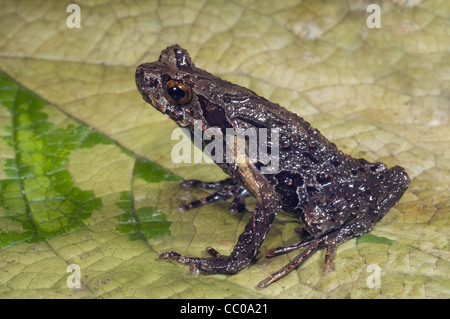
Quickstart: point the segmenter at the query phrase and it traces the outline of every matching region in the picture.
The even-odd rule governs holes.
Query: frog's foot
[[[190,257],[179,254],[173,251],[169,251],[161,254],[159,257],[160,260],[164,260],[171,259],[176,261],[180,263],[189,265],[190,272],[194,275],[198,275],[201,271],[211,273],[221,273],[232,274],[237,272],[249,264],[251,260],[240,260],[226,256],[221,255],[218,251],[211,247],[207,247],[204,251],[212,257],[207,258],[195,257]]]
[[[306,248],[288,264],[277,272],[272,274],[268,277],[259,283],[259,288],[265,288],[272,283],[277,280],[287,275],[292,271],[296,269],[309,257],[317,250],[321,248],[323,241],[321,238],[311,238],[288,246],[280,247],[266,251],[266,257],[273,257],[277,255],[283,254],[297,249]]]
[[[182,183],[180,187],[196,187],[206,189],[212,189],[217,191],[213,194],[201,199],[179,206],[179,211],[184,212],[191,209],[199,207],[218,201],[233,198],[233,200],[230,205],[229,211],[233,214],[245,211],[245,198],[251,195],[243,186],[236,183],[231,178],[218,182],[204,182],[197,180],[187,180]]]
[[[294,250],[305,248],[305,249],[287,265],[261,282],[260,281],[259,288],[264,288],[275,281],[285,276],[297,268],[309,257],[316,251],[324,247],[326,248],[324,272],[328,273],[332,272],[334,268],[334,257],[338,246],[351,238],[359,235],[368,230],[366,229],[360,229],[359,225],[355,222],[345,227],[317,237],[311,237],[294,244],[273,249],[268,250],[266,253],[266,257],[270,258],[278,255],[290,252]]]

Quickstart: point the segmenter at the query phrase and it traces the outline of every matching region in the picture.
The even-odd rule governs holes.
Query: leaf
[[[445,1],[394,1],[381,3],[381,29],[367,28],[367,3],[350,1],[243,1],[114,1],[92,5],[81,3],[81,29],[69,29],[66,24],[67,15],[65,2],[41,1],[2,1],[0,13],[0,252],[0,298],[125,298],[448,298],[450,290],[449,235],[449,142],[450,138],[448,80],[450,70],[448,54],[449,4]],[[205,196],[208,192],[178,188],[181,179],[219,180],[226,177],[217,166],[206,164],[175,164],[171,159],[171,132],[177,126],[143,101],[134,84],[135,66],[158,59],[161,50],[175,42],[188,49],[196,65],[225,79],[244,86],[302,116],[344,151],[355,156],[405,167],[414,181],[402,199],[370,233],[339,246],[334,273],[323,274],[324,252],[320,250],[292,274],[263,290],[256,289],[257,283],[292,260],[297,252],[269,259],[264,258],[265,250],[298,241],[296,219],[279,213],[255,263],[235,275],[191,276],[186,266],[157,260],[160,253],[172,249],[181,253],[203,256],[205,246],[212,246],[225,255],[231,251],[250,214],[229,215],[227,203],[217,203],[181,214],[176,210],[180,204]],[[67,287],[67,266],[77,264],[81,272],[81,289]],[[368,288],[371,264],[381,269],[381,288]],[[250,211],[255,201],[248,200],[247,206]]]
[[[116,204],[125,212],[120,218],[121,223],[116,228],[117,231],[129,234],[131,240],[139,239],[151,239],[171,234],[169,229],[171,222],[167,221],[165,214],[152,207],[143,207],[136,210],[133,207],[134,200],[129,192],[124,192],[121,197],[121,201]]]
[[[391,245],[396,244],[396,242],[385,237],[377,236],[367,233],[362,235],[356,240],[358,244],[361,243],[367,242],[368,243],[378,243],[382,244]]]
[[[14,158],[10,158],[5,161],[5,172],[9,179],[0,181],[0,196],[4,214],[0,246],[2,248],[25,240],[30,241],[45,240],[85,226],[82,221],[90,216],[93,210],[99,209],[101,204],[91,191],[83,191],[73,186],[73,182],[68,172],[65,168],[68,156],[89,133],[88,127],[70,125],[65,129],[54,129],[47,119],[47,115],[41,111],[45,106],[46,102],[19,86],[4,73],[0,73],[0,82],[2,86],[1,97],[1,103],[10,111],[10,135],[5,137],[6,142],[14,153]],[[24,231],[17,231],[20,223]]]

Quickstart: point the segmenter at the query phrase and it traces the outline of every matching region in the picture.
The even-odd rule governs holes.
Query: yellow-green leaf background
[[[111,141],[92,139],[89,147],[76,147],[68,156],[66,166],[73,188],[99,199],[101,204],[74,229],[42,240],[20,241],[0,250],[0,298],[299,298],[448,298],[450,294],[450,255],[449,250],[450,190],[450,83],[450,4],[446,0],[346,1],[206,1],[76,1],[81,9],[81,29],[69,29],[66,24],[68,1],[5,1],[0,2],[0,69],[21,87],[48,102],[42,110],[53,129],[63,130],[79,125]],[[179,189],[179,179],[219,180],[224,177],[219,168],[208,164],[173,164],[170,155],[175,142],[169,139],[175,124],[145,103],[135,87],[134,72],[138,63],[156,61],[161,50],[176,42],[187,49],[197,66],[228,80],[244,86],[302,116],[344,151],[354,156],[405,167],[413,181],[404,197],[365,239],[352,239],[338,248],[334,273],[323,274],[324,251],[318,252],[295,272],[263,290],[256,288],[257,283],[293,259],[295,253],[270,259],[262,257],[267,249],[299,240],[294,230],[298,225],[292,217],[278,216],[256,263],[235,275],[190,275],[187,266],[157,260],[159,253],[171,249],[191,255],[203,255],[205,246],[213,246],[225,255],[230,252],[250,213],[229,216],[226,203],[218,203],[181,214],[175,209],[182,203],[204,196],[205,192]],[[145,240],[138,240],[122,229],[127,217],[145,218],[146,213],[156,217],[148,223],[169,224],[168,232],[152,238],[146,235],[144,223],[138,223],[138,230]],[[138,161],[159,164],[177,177],[152,180],[135,173]],[[0,142],[0,179],[7,179],[9,164],[15,161],[14,143]],[[366,8],[371,2],[381,5],[381,29],[368,29]],[[6,107],[0,106],[0,136],[8,137],[15,123]],[[80,265],[81,288],[67,288],[67,267],[72,264]],[[367,284],[371,263],[381,268],[380,288],[370,288]],[[19,225],[8,220],[6,207],[0,207],[0,229]]]

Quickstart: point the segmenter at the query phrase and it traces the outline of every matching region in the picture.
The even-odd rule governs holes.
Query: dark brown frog
[[[196,124],[204,132],[212,128],[218,128],[216,139],[221,133],[224,149],[233,150],[238,141],[244,141],[246,147],[242,159],[232,151],[232,161],[226,160],[224,151],[223,157],[215,158],[216,163],[232,177],[220,182],[206,183],[195,180],[185,181],[181,186],[193,186],[216,190],[214,194],[204,199],[181,206],[181,210],[187,210],[217,201],[232,198],[230,212],[244,211],[244,199],[251,195],[258,199],[248,223],[229,256],[224,256],[211,247],[205,250],[211,257],[187,257],[171,251],[161,254],[160,259],[173,259],[190,266],[191,270],[213,273],[236,273],[254,261],[277,213],[282,210],[297,214],[309,236],[295,244],[270,250],[265,253],[269,257],[301,248],[302,252],[287,265],[261,282],[259,287],[265,287],[295,269],[316,250],[326,248],[325,271],[332,271],[337,246],[370,230],[397,202],[410,184],[410,180],[403,167],[397,166],[388,169],[384,163],[372,163],[362,159],[357,159],[345,154],[301,117],[243,87],[225,81],[195,66],[186,50],[176,44],[162,51],[158,61],[138,66],[136,72],[137,87],[145,100],[173,120],[180,126],[194,133]],[[277,149],[277,157],[271,158],[271,162],[263,162],[249,153],[251,139],[238,134],[227,140],[227,134],[253,128],[258,136],[266,129],[268,151]],[[203,139],[203,148],[211,142]],[[270,166],[277,169],[263,171]],[[276,134],[268,134],[267,130]]]

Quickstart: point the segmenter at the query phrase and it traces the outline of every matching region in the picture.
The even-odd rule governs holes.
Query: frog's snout
[[[137,67],[135,74],[135,79],[138,90],[142,93],[142,82],[144,73],[142,68],[141,65]]]
[[[143,69],[143,65],[141,65],[137,67],[135,74],[135,79],[137,87],[143,98],[146,102],[151,104],[154,105],[147,92],[145,84],[146,84],[145,77],[145,72]]]

